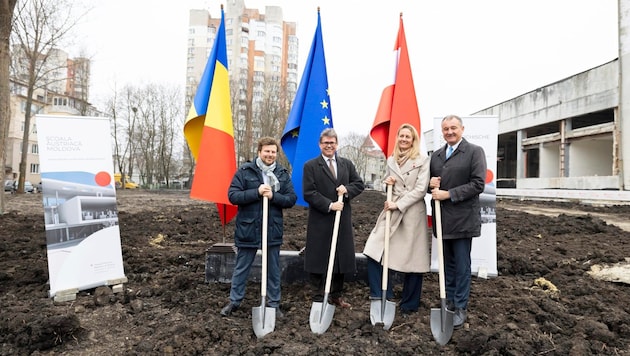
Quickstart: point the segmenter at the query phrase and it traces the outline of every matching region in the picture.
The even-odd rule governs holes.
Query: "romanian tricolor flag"
[[[394,49],[394,75],[391,82],[384,88],[370,135],[387,157],[392,154],[395,146],[398,128],[404,123],[412,124],[416,129],[419,135],[423,135],[420,129],[420,116],[417,103],[412,74],[403,25],[402,15],[401,13],[398,34]],[[424,144],[421,138],[421,146]]]
[[[213,202],[217,204],[222,224],[226,224],[236,215],[237,207],[230,204],[227,193],[236,167],[233,127],[230,96],[224,15],[223,7],[221,10],[221,22],[216,35],[215,41],[184,126],[184,134],[190,149],[196,161],[196,168],[189,197]]]

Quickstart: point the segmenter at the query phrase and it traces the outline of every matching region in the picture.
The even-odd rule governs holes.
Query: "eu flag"
[[[292,167],[292,181],[298,198],[296,204],[303,206],[308,206],[303,197],[302,182],[303,166],[306,161],[321,154],[319,146],[319,136],[324,129],[333,127],[331,108],[328,89],[328,84],[321,25],[320,13],[318,9],[318,17],[317,26],[309,54],[299,86],[281,138],[281,145]]]

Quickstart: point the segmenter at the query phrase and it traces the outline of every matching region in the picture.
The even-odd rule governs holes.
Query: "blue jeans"
[[[453,302],[456,308],[466,309],[470,295],[471,283],[471,258],[472,238],[463,238],[459,239],[447,239],[443,240],[443,249],[445,265],[445,287],[447,300]]]
[[[370,290],[370,299],[382,299],[382,276],[383,270],[382,266],[380,262],[376,261],[369,257],[367,257],[367,264],[368,282]],[[391,272],[388,275],[388,283],[386,295],[386,299],[393,299],[393,295],[391,277]]]
[[[255,259],[258,249],[254,248],[238,248],[236,255],[236,263],[233,271],[230,294],[230,301],[235,305],[239,306],[244,298],[247,280],[253,263]],[[267,289],[266,294],[267,302],[267,306],[275,308],[279,307],[281,296],[281,279],[279,263],[280,246],[275,246],[267,248]]]

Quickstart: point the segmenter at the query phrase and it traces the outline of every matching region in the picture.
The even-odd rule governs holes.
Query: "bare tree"
[[[245,147],[242,143],[245,142],[247,111],[248,111],[246,107],[248,104],[243,90],[239,88],[239,81],[230,78],[230,93],[231,107],[233,118],[233,130],[237,165],[239,165],[246,160],[247,153]]]
[[[134,152],[134,142],[133,137],[136,129],[137,113],[139,102],[136,89],[130,86],[125,86],[122,91],[122,96],[119,96],[117,90],[114,91],[114,96],[108,100],[109,105],[108,112],[112,119],[112,132],[114,143],[115,161],[118,171],[121,175],[121,187],[125,187],[127,177],[134,173],[129,171],[129,167],[133,167]]]
[[[366,153],[363,148],[365,142],[367,138],[367,135],[361,135],[354,132],[350,132],[346,137],[339,141],[342,147],[341,149],[343,156],[349,159],[354,163],[358,173],[363,179],[367,169],[368,157],[365,153]]]
[[[282,86],[280,82],[268,75],[264,88],[263,98],[256,104],[254,112],[254,118],[255,126],[259,128],[259,136],[268,136],[276,138],[279,140],[285,125],[288,113],[287,106],[284,99],[286,91]],[[288,161],[283,153],[278,156],[278,162],[287,167]]]
[[[19,167],[18,193],[23,193],[25,180],[28,151],[28,146],[32,114],[33,94],[36,89],[45,88],[53,82],[66,79],[58,74],[60,70],[67,67],[67,63],[55,63],[53,56],[58,54],[56,49],[64,38],[75,26],[81,17],[68,16],[72,9],[72,4],[64,0],[32,0],[24,2],[24,6],[18,8],[12,32],[12,39],[16,47],[13,55],[16,78],[24,81],[27,85],[27,89],[21,159]]]
[[[233,121],[234,136],[237,166],[244,162],[252,160],[252,146],[254,139],[254,132],[255,128],[252,121],[254,109],[252,104],[251,81],[245,77],[240,77],[240,79],[231,79],[230,83],[231,99],[231,105]]]
[[[0,0],[0,158],[2,165],[2,175],[3,179],[2,183],[4,184],[6,153],[6,146],[10,116],[10,91],[9,87],[10,47],[10,36],[12,28],[13,18],[13,13],[18,0]],[[5,206],[4,193],[0,197],[0,214],[4,214]]]
[[[139,144],[138,167],[141,171],[143,176],[147,179],[146,183],[151,184],[158,179],[164,180],[168,184],[174,175],[180,175],[176,162],[181,158],[181,152],[174,150],[180,146],[178,139],[182,136],[178,134],[181,130],[181,118],[183,111],[180,102],[181,94],[178,88],[169,88],[164,86],[150,85],[142,90],[144,99],[143,105],[139,107],[139,113],[138,129],[136,133],[136,140]]]
[[[183,153],[179,148],[184,146],[181,137],[183,109],[181,106],[182,96],[178,88],[150,84],[141,88],[128,86],[123,89],[124,94],[120,97],[115,96],[109,100],[108,114],[112,117],[112,130],[116,164],[121,175],[121,179],[127,175],[132,176],[134,169],[138,169],[143,184],[150,185],[158,181],[164,180],[168,183],[170,177],[182,175],[180,163]]]

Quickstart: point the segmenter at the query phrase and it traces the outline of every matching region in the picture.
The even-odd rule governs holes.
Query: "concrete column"
[[[570,177],[570,149],[569,151],[570,144],[566,137],[568,133],[572,130],[572,118],[568,118],[561,121],[560,126],[561,141],[560,142],[560,177]]]
[[[528,137],[525,131],[521,129],[516,131],[516,161],[517,159],[516,168],[516,177],[517,183],[519,178],[525,178],[525,170],[526,164],[523,149],[522,140]]]
[[[620,135],[619,158],[619,162],[620,189],[625,190],[630,190],[630,161],[626,162],[625,157],[630,158],[630,0],[618,0],[619,58],[619,113],[620,117],[618,131]],[[625,73],[629,73],[626,77]]]

